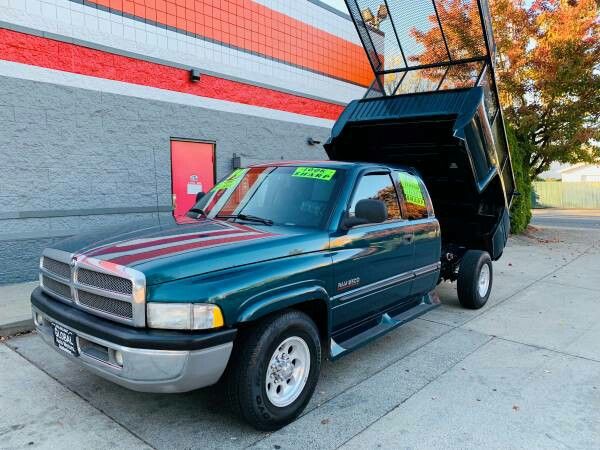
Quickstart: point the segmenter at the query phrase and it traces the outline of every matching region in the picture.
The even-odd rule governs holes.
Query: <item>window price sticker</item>
[[[291,176],[298,177],[316,179],[326,181],[330,181],[336,172],[336,170],[332,169],[317,168],[311,167],[297,167]]]
[[[244,169],[237,169],[229,175],[226,179],[217,184],[214,188],[214,189],[219,190],[227,189],[231,187],[236,184],[238,180],[242,177],[244,173]]]
[[[414,176],[404,172],[398,172],[398,178],[403,190],[405,198],[407,202],[421,206],[426,206],[424,198],[417,178]]]

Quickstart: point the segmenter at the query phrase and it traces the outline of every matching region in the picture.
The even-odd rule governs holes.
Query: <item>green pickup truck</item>
[[[421,8],[388,9],[385,1],[373,12],[365,2],[346,1],[376,78],[363,99],[350,102],[334,126],[325,149],[331,161],[280,162],[235,170],[199,199],[184,219],[161,220],[161,226],[140,224],[72,238],[43,251],[40,263],[40,286],[31,296],[33,315],[39,335],[53,348],[100,376],[131,389],[148,392],[185,392],[223,381],[232,409],[257,428],[272,431],[294,420],[304,410],[316,386],[323,356],[334,360],[438,306],[432,290],[440,281],[457,281],[458,300],[466,308],[481,308],[488,300],[492,285],[492,261],[500,259],[509,234],[509,211],[515,184],[494,74],[495,50],[487,1],[460,3],[471,24],[475,48],[456,49],[443,37],[429,54],[422,45],[408,45],[421,31],[406,32],[407,24],[438,24],[441,37],[445,32],[434,4],[428,23]]]
[[[436,306],[430,292],[440,280],[441,256],[440,227],[424,184],[415,174],[400,168],[376,164],[341,162],[287,162],[236,170],[201,198],[185,217],[160,226],[146,227],[75,237],[44,251],[40,266],[40,286],[31,296],[37,332],[53,347],[100,376],[131,389],[152,392],[182,392],[208,386],[225,377],[231,402],[251,424],[263,429],[277,428],[298,416],[310,398],[318,380],[323,350],[333,360]],[[489,295],[492,280],[490,257],[484,252],[471,251],[469,272],[458,278],[466,295],[460,299],[470,307],[482,307]]]
[[[492,286],[492,261],[500,257],[508,235],[508,206],[512,192],[503,190],[497,158],[491,158],[488,150],[470,144],[483,92],[465,92],[461,105],[472,119],[425,121],[423,126],[435,126],[431,133],[398,117],[387,125],[410,143],[412,133],[436,138],[429,151],[419,146],[420,160],[414,152],[373,148],[361,162],[352,149],[363,144],[360,129],[370,132],[359,109],[367,102],[369,110],[377,112],[373,99],[349,104],[325,146],[329,155],[346,161],[293,161],[236,169],[207,193],[201,195],[186,217],[151,226],[140,224],[73,237],[45,250],[40,261],[40,285],[31,296],[34,321],[39,335],[54,349],[98,375],[130,389],[147,392],[185,392],[223,381],[232,408],[256,428],[273,431],[295,419],[307,405],[318,381],[322,357],[336,359],[432,309],[439,303],[431,292],[441,280],[457,280],[460,304],[468,308],[480,308],[487,302]],[[396,163],[406,157],[418,170]]]

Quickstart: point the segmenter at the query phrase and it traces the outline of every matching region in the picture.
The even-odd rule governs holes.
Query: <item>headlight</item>
[[[147,323],[149,327],[161,329],[171,329],[194,330],[215,328],[223,326],[224,322],[221,310],[218,306],[210,304],[170,303],[147,303]]]

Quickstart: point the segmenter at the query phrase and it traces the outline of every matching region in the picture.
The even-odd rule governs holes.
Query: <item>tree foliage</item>
[[[507,121],[512,128],[530,179],[547,170],[553,161],[565,163],[596,162],[600,160],[600,33],[599,7],[595,0],[491,0],[491,12],[497,49],[496,71],[501,102]],[[435,0],[452,59],[463,59],[483,54],[480,22],[475,0]],[[412,30],[413,37],[424,48],[423,52],[412,57],[413,62],[423,64],[448,60],[448,55],[434,16],[428,18],[433,27],[425,31]],[[473,76],[477,68],[465,66],[462,70],[449,71],[447,78],[458,86]]]
[[[531,180],[547,169],[554,160],[563,163],[596,162],[600,157],[600,72],[600,45],[598,7],[594,0],[546,1],[536,1],[529,8],[511,0],[496,0],[492,5],[496,18],[494,27],[500,53],[498,65],[498,78],[501,102],[505,109],[507,120],[528,145],[524,161],[528,166]]]
[[[520,194],[514,198],[511,207],[510,217],[512,233],[520,233],[525,230],[531,219],[531,202],[532,186],[528,171],[528,166],[525,161],[528,157],[529,151],[527,150],[530,145],[523,137],[518,135],[508,123],[506,130],[508,140],[511,151],[512,162],[517,192]]]

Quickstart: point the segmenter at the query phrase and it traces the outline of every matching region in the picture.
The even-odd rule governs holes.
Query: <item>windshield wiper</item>
[[[199,208],[192,208],[185,214],[189,217],[196,218],[196,216],[194,216],[188,215],[191,213],[195,213],[197,214],[206,216],[206,214],[203,209]]]
[[[247,221],[259,222],[264,224],[267,225],[273,225],[273,221],[272,220],[263,218],[256,216],[244,214],[238,214],[236,215],[217,215],[216,218],[229,219],[239,219]]]

